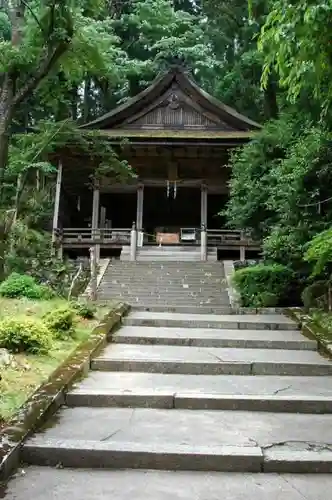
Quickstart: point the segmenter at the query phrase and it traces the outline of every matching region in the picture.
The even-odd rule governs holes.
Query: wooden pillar
[[[54,208],[53,222],[52,229],[52,249],[53,255],[55,252],[56,232],[58,228],[59,220],[60,203],[61,195],[61,191],[62,177],[63,167],[61,161],[59,161],[58,165],[56,185],[55,195]],[[62,246],[58,251],[58,255],[62,257]]]
[[[202,184],[201,187],[201,227],[205,226],[205,230],[207,230],[207,189],[206,185]]]
[[[137,208],[136,219],[137,239],[137,243],[139,247],[143,246],[143,214],[144,192],[144,186],[142,185],[138,185],[137,190]]]
[[[101,207],[100,212],[100,228],[104,229],[106,225],[106,209],[105,207]]]
[[[92,214],[91,232],[93,243],[97,237],[99,239],[99,222],[100,200],[100,190],[99,185],[97,182],[94,187],[93,193]],[[94,244],[95,250],[95,260],[97,265],[99,264],[100,254],[100,244]]]

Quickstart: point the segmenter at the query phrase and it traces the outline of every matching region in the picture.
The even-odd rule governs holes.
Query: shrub
[[[4,297],[11,298],[25,297],[31,299],[50,299],[53,295],[52,291],[45,285],[39,285],[32,276],[26,275],[21,275],[17,273],[12,273],[7,279],[0,284],[0,295]]]
[[[74,325],[75,313],[72,307],[65,306],[51,311],[45,314],[43,318],[49,330],[54,334],[56,338],[62,339],[74,336],[75,332]]]
[[[43,354],[47,353],[51,346],[51,337],[50,332],[45,324],[41,320],[33,318],[24,317],[22,318],[7,318],[0,321],[0,347],[5,348],[14,353],[25,352],[35,354]]]
[[[261,264],[251,266],[235,271],[233,278],[233,282],[235,287],[240,294],[242,306],[247,307],[273,307],[279,304],[286,295],[287,290],[291,283],[293,272],[288,268],[280,264]]]
[[[327,281],[320,280],[307,286],[303,291],[301,295],[302,300],[304,307],[307,311],[312,308],[321,308],[325,309],[328,305],[328,301],[329,285]]]
[[[75,311],[81,318],[88,319],[94,319],[97,310],[95,306],[86,302],[72,302],[72,306]]]

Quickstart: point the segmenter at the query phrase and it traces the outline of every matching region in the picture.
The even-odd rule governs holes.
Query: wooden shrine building
[[[82,131],[95,130],[107,137],[110,143],[131,166],[135,174],[132,178],[121,182],[104,178],[92,191],[88,186],[90,160],[86,155],[76,159],[75,175],[71,159],[62,154],[58,177],[53,227],[55,244],[66,250],[88,249],[93,243],[105,254],[113,255],[133,245],[137,248],[149,245],[211,245],[225,250],[245,244],[239,232],[225,231],[223,218],[219,214],[227,202],[230,171],[228,163],[232,149],[242,145],[251,139],[260,126],[203,91],[181,68],[175,67],[166,74],[158,78],[146,89],[112,111],[81,127]],[[246,246],[258,249],[257,245],[246,240]],[[202,244],[202,230],[205,238]],[[135,259],[136,251],[130,257]]]

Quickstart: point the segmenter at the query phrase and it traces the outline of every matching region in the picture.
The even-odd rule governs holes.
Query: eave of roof
[[[151,130],[114,129],[107,130],[100,130],[99,133],[108,137],[122,139],[120,138],[155,139],[161,138],[162,139],[212,139],[236,139],[251,140],[257,133],[257,131],[229,131],[207,130],[172,130],[168,129],[164,130],[159,129]]]
[[[84,129],[101,129],[117,127],[127,118],[142,110],[156,98],[164,93],[174,81],[188,94],[201,101],[212,111],[218,114],[223,119],[227,118],[234,123],[234,128],[242,131],[249,130],[258,130],[262,127],[257,123],[245,116],[240,114],[234,109],[226,105],[203,90],[179,67],[174,67],[166,74],[156,78],[151,85],[137,95],[131,98],[113,110],[90,122],[81,126]]]

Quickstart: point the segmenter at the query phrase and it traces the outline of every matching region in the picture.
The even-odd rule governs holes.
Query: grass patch
[[[332,312],[325,312],[321,310],[311,310],[307,317],[310,318],[311,325],[314,327],[315,333],[319,338],[328,342],[332,342]]]
[[[13,415],[13,414],[36,389],[40,384],[46,380],[49,376],[74,350],[79,344],[88,338],[94,328],[110,309],[110,306],[99,306],[97,310],[95,319],[83,319],[77,316],[77,324],[75,328],[75,334],[74,338],[69,337],[65,339],[52,339],[52,346],[47,355],[35,355],[23,353],[13,355],[13,361],[12,366],[0,367],[0,426]],[[55,309],[68,304],[64,299],[56,299],[45,301],[36,301],[25,299],[4,299],[0,298],[0,319],[11,317],[26,315],[26,316],[42,318],[45,314]]]

